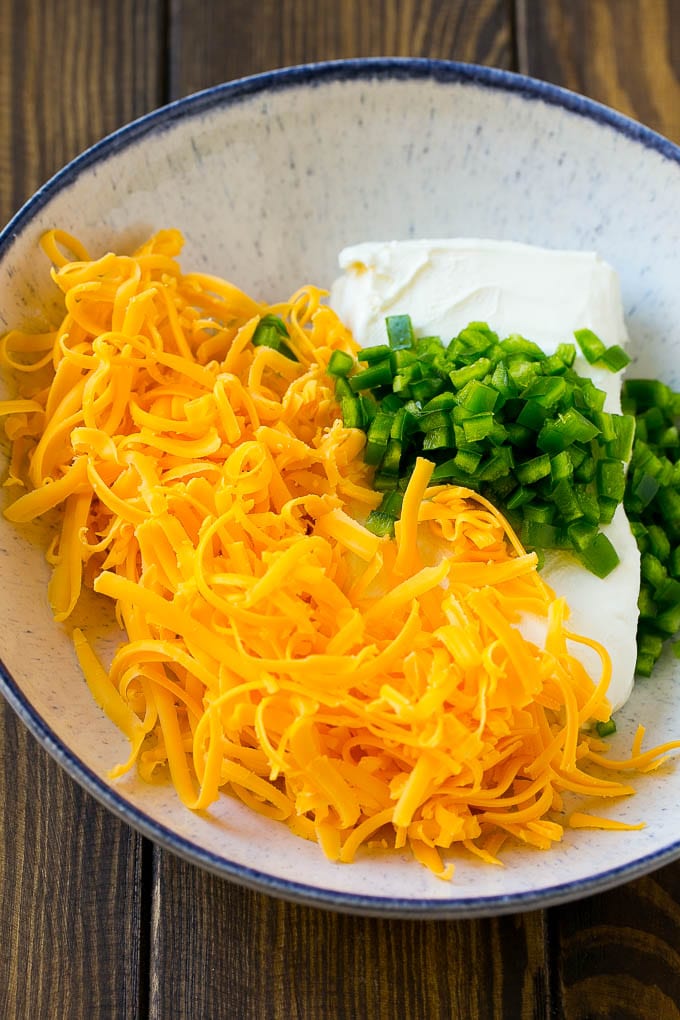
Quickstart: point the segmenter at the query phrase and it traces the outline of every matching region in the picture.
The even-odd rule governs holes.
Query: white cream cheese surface
[[[594,253],[550,250],[511,242],[469,239],[368,242],[344,249],[338,258],[342,274],[331,289],[330,303],[363,347],[386,342],[385,317],[394,314],[410,314],[417,336],[438,335],[446,343],[471,321],[484,321],[502,337],[517,333],[536,343],[549,355],[561,342],[574,342],[573,330],[589,327],[608,345],[628,343],[617,273]],[[569,629],[601,642],[612,659],[612,677],[608,695],[614,711],[626,701],[633,687],[641,559],[622,506],[611,523],[604,529],[622,561],[606,579],[596,578],[568,553],[554,552],[547,555],[542,577],[571,606]],[[573,367],[607,393],[605,409],[620,414],[621,374],[595,368],[579,357]],[[600,659],[585,646],[573,644],[571,648],[597,680]],[[544,627],[542,621],[526,617],[520,625],[527,638],[540,641]]]

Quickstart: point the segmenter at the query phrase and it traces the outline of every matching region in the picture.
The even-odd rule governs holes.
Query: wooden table
[[[213,877],[155,847],[104,810],[56,766],[6,706],[0,706],[0,1017],[9,1020],[53,1018],[236,1018],[509,1018],[680,1018],[680,863],[623,887],[569,906],[496,919],[452,922],[416,922],[355,918],[281,902]],[[129,120],[172,99],[213,83],[284,65],[330,58],[375,55],[431,56],[495,65],[549,79],[614,106],[680,142],[680,2],[674,0],[239,0],[0,0],[0,219],[4,222],[45,179],[80,150]]]

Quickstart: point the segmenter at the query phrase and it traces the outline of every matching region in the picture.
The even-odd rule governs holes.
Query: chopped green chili
[[[328,373],[333,376],[338,377],[342,377],[347,376],[354,367],[354,360],[349,353],[339,350],[335,350],[331,355],[328,365]]]
[[[445,346],[438,337],[416,338],[409,316],[399,315],[387,319],[387,343],[362,351],[357,359],[338,351],[329,364],[345,425],[366,431],[365,460],[376,468],[373,486],[384,494],[380,507],[369,514],[367,526],[377,534],[393,534],[404,490],[417,456],[424,453],[436,463],[431,481],[464,484],[480,492],[505,511],[526,545],[541,554],[545,548],[570,548],[589,570],[603,578],[619,563],[618,554],[601,529],[610,521],[622,500],[642,556],[636,672],[649,677],[667,642],[680,628],[680,396],[659,380],[627,379],[622,390],[622,415],[604,411],[605,393],[574,369],[577,347],[564,342],[548,357],[535,343],[515,334],[502,340],[484,323],[471,323]],[[628,357],[618,345],[607,346],[587,328],[573,334],[583,357],[594,366],[617,372],[629,363]],[[286,353],[286,325],[275,317],[264,317],[255,333],[258,340]]]
[[[626,479],[623,501],[641,556],[641,584],[638,602],[639,614],[637,633],[638,654],[635,672],[644,677],[649,677],[662,654],[666,641],[676,636],[680,627],[680,459],[675,441],[680,410],[680,396],[659,380],[645,379],[630,379],[625,381],[622,392],[622,405],[637,424],[634,439],[619,435],[616,441],[631,445],[630,463]]]
[[[288,331],[284,322],[278,315],[264,315],[256,327],[251,341],[254,346],[266,346],[276,350],[290,360],[297,361],[296,357],[286,342],[289,337]]]
[[[375,487],[386,494],[406,483],[419,453],[435,461],[433,480],[470,485],[505,510],[530,548],[572,548],[590,570],[603,575],[619,561],[609,542],[597,538],[622,498],[625,476],[624,463],[632,448],[635,420],[603,411],[605,393],[574,370],[576,344],[564,342],[548,357],[535,342],[516,334],[501,339],[484,323],[472,322],[445,346],[439,337],[416,337],[409,315],[397,315],[386,318],[387,342],[360,351],[353,370],[347,371],[345,359],[330,362],[345,423],[366,431],[365,460],[376,467]],[[623,359],[617,348],[607,348],[590,330],[579,330],[574,337],[589,362],[612,367]],[[648,458],[644,478],[656,479],[664,470],[664,462]],[[650,498],[650,483],[643,481],[639,501]],[[384,501],[376,513],[398,515],[398,511],[385,509]],[[550,517],[541,516],[542,506],[550,507]],[[674,449],[670,432],[665,438],[669,449]],[[382,516],[369,519],[382,528]],[[676,508],[668,504],[667,514],[674,517]]]

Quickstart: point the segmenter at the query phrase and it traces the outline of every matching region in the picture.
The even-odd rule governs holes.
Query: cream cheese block
[[[417,335],[439,335],[445,343],[472,321],[484,321],[502,337],[516,332],[538,344],[549,355],[561,342],[574,342],[573,331],[587,326],[607,345],[628,343],[618,278],[613,268],[592,252],[550,250],[512,242],[470,239],[367,242],[343,249],[338,258],[342,274],[331,287],[330,304],[363,347],[386,342],[385,317],[394,314],[410,314]],[[603,528],[618,552],[620,563],[605,579],[596,578],[568,553],[549,552],[541,575],[557,594],[565,597],[571,611],[569,629],[597,640],[607,648],[612,661],[612,679],[607,693],[614,711],[629,698],[634,678],[641,559],[622,506],[618,508],[611,524]],[[595,368],[579,357],[573,366],[606,393],[605,410],[620,414],[621,373]],[[574,644],[571,650],[597,678],[600,659],[585,646]],[[526,617],[520,625],[527,639],[541,640],[543,621]]]

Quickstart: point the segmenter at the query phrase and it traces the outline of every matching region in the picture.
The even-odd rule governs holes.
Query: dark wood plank
[[[178,0],[173,0],[170,28],[171,54],[170,90],[173,98],[224,81],[282,66],[332,59],[365,56],[426,56],[432,58],[453,59],[511,67],[513,62],[510,3],[505,0],[392,0],[299,0],[283,3],[278,0],[231,0],[191,4]]]
[[[519,65],[522,71],[584,93],[641,121],[675,140],[680,140],[680,9],[677,3],[654,0],[517,0]],[[680,865],[671,865],[653,875],[614,891],[549,913],[557,1000],[562,1002],[560,1015],[566,1020],[640,1017],[677,1018],[680,1014]]]
[[[680,141],[680,11],[676,0],[549,0],[516,0],[519,70],[587,95],[631,116],[676,141]]]
[[[164,72],[162,63],[165,23],[165,0],[119,0],[115,3],[80,3],[76,0],[48,4],[38,0],[0,0],[0,214],[3,223],[50,175],[79,152],[123,124],[163,102]]]
[[[161,851],[157,851],[152,948],[152,1017],[201,1018],[353,1018],[542,1017],[548,1015],[547,981],[544,963],[543,915],[539,912],[505,919],[462,923],[392,921],[350,917],[280,902],[209,876]],[[512,67],[514,59],[510,4],[500,0],[469,2],[365,0],[300,0],[283,4],[273,0],[216,0],[193,6],[173,0],[170,33],[172,51],[170,89],[174,97],[225,80],[283,65],[352,56],[405,55],[458,59]]]
[[[539,913],[473,922],[415,922],[337,915],[314,908],[290,905],[207,875],[167,854],[159,852],[155,886],[158,909],[152,935],[152,1020],[173,1016],[173,1020],[294,1020],[324,1018],[339,1020],[451,1019],[548,1018],[546,979],[543,957],[543,915]]]
[[[101,1018],[127,1018],[136,1017],[140,996],[140,932],[143,909],[141,838],[115,819],[86,794],[53,762],[4,703],[0,701],[0,804],[0,929],[0,1016],[8,1018],[38,1017]],[[146,997],[146,974],[141,992]]]
[[[633,1020],[678,1020],[680,1016],[680,866],[671,865],[620,890],[593,897],[572,906],[554,911],[550,919],[558,960],[559,995],[565,1020]]]
[[[143,889],[143,841],[85,794],[44,752],[4,703],[0,707],[0,1017],[133,1018],[144,1014],[149,978],[140,932],[146,931]],[[34,0],[0,0],[0,221],[6,222],[19,205],[62,164],[114,128],[163,101],[161,52],[165,19],[162,0],[83,4],[75,0],[52,4]]]

